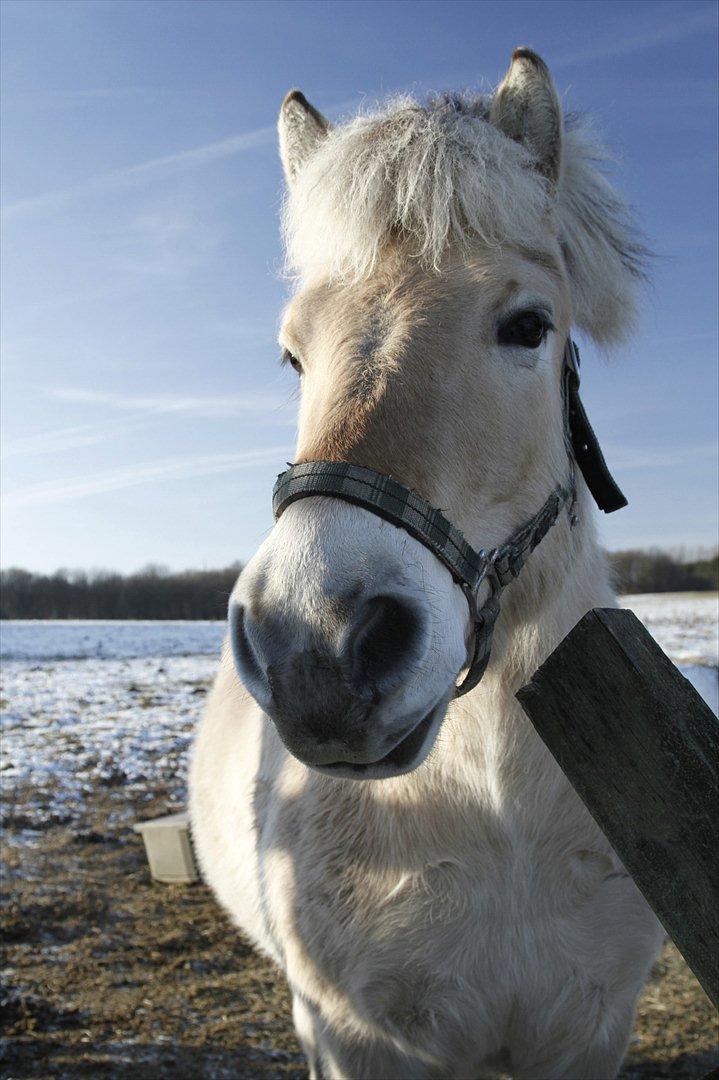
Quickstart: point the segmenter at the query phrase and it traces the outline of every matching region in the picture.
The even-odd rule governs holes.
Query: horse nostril
[[[257,701],[262,704],[270,695],[269,683],[263,666],[252,643],[247,613],[242,604],[232,604],[229,615],[230,640],[236,669],[243,683]]]
[[[408,667],[417,663],[423,654],[426,641],[426,629],[424,620],[416,609],[405,602],[390,596],[374,596],[363,605],[348,645],[348,650],[353,680],[357,682],[367,682],[384,692],[407,677]]]

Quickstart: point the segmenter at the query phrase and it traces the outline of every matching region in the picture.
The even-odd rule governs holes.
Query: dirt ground
[[[306,1078],[306,1064],[291,1028],[288,988],[269,962],[256,955],[239,937],[204,886],[166,886],[150,881],[140,837],[130,832],[131,817],[121,787],[109,781],[86,803],[81,826],[51,815],[41,823],[23,813],[21,799],[6,816],[3,885],[3,938],[5,945],[2,998],[4,1036],[0,1053],[0,1075],[5,1078],[131,1077],[135,1080],[198,1078]],[[716,1014],[674,947],[667,946],[641,1001],[634,1037],[622,1077],[696,1078],[718,1065]],[[143,805],[142,818],[157,816],[177,808],[160,797]]]

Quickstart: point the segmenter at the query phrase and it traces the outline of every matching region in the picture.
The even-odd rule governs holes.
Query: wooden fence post
[[[719,723],[693,686],[683,677],[631,610],[595,609],[586,614],[517,695],[521,705],[713,1002],[719,1006]]]

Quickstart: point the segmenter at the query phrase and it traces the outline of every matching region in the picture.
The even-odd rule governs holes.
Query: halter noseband
[[[556,486],[537,514],[513,532],[499,548],[475,550],[444,514],[416,493],[389,476],[366,467],[339,461],[312,461],[294,465],[278,476],[273,492],[273,511],[276,520],[292,502],[311,496],[330,496],[359,505],[401,528],[423,543],[449,570],[467,597],[474,626],[474,649],[467,673],[454,694],[459,697],[477,686],[488,665],[494,625],[499,614],[501,592],[520,572],[527,558],[556,521],[563,507],[568,506],[572,526],[575,522],[574,505],[576,496],[575,462],[600,509],[610,514],[628,503],[610,473],[579,396],[579,350],[569,337],[565,347],[562,370],[565,439],[570,465],[568,482]],[[490,591],[481,608],[478,604],[479,588],[486,580]]]

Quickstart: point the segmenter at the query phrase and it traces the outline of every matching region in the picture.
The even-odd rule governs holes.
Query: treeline
[[[171,573],[154,565],[129,575],[102,571],[92,572],[59,570],[51,575],[36,574],[14,567],[0,572],[0,619],[130,619],[153,620],[175,619],[220,620],[226,618],[228,599],[241,568],[239,563],[224,569]]]
[[[153,565],[129,576],[109,572],[59,571],[49,576],[14,568],[0,572],[0,619],[225,619],[228,599],[241,567],[236,564],[225,569],[173,573]],[[719,556],[716,552],[691,558],[680,552],[629,550],[610,554],[617,589],[623,593],[719,590]]]
[[[719,552],[705,553],[692,558],[682,552],[674,553],[658,550],[628,550],[608,554],[614,571],[615,587],[623,594],[719,590]]]

